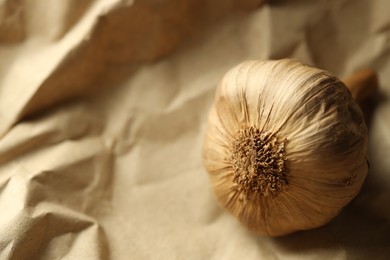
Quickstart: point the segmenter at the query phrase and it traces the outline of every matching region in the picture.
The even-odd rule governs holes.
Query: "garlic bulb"
[[[297,61],[285,59],[276,61],[251,61],[245,62],[230,70],[222,79],[217,89],[215,99],[209,115],[207,131],[203,151],[204,163],[218,201],[244,225],[255,232],[272,236],[284,235],[295,231],[308,229],[324,225],[337,215],[343,207],[357,195],[368,172],[367,155],[367,129],[361,112],[345,85],[334,76],[325,71],[305,65]]]

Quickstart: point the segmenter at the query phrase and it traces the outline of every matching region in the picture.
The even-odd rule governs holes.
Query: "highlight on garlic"
[[[330,73],[289,59],[270,61],[247,61],[228,71],[219,84],[209,116],[207,130],[203,150],[204,163],[218,201],[245,226],[256,233],[272,236],[279,236],[324,225],[337,215],[358,193],[368,172],[367,153],[367,130],[362,113],[345,85]]]

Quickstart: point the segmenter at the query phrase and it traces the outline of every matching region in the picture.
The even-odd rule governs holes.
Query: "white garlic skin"
[[[368,172],[367,153],[367,129],[361,112],[345,85],[328,72],[305,65],[297,61],[285,59],[274,61],[247,61],[228,71],[219,84],[209,116],[203,152],[204,163],[218,201],[245,226],[256,233],[272,236],[281,236],[300,230],[310,229],[324,225],[336,216],[359,192]],[[241,130],[241,135],[253,135],[253,129],[258,129],[258,133],[272,135],[279,145],[285,144],[279,162],[283,156],[285,180],[277,182],[279,188],[271,190],[272,184],[264,180],[267,174],[263,172],[267,168],[256,168],[252,162],[262,163],[259,156],[252,154],[264,154],[264,148],[252,147],[238,154],[240,164],[233,160],[241,146],[234,145]],[[248,187],[256,192],[243,192]],[[256,187],[257,183],[262,183],[262,188]],[[259,137],[259,146],[263,146]],[[259,182],[260,174],[263,180]],[[245,152],[249,157],[244,157]]]

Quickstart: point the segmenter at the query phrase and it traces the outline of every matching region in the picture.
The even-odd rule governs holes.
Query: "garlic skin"
[[[368,172],[367,153],[367,130],[362,113],[345,85],[329,72],[305,65],[297,61],[285,59],[273,61],[247,61],[228,71],[221,81],[216,91],[215,99],[210,111],[203,151],[204,163],[218,201],[245,226],[256,233],[272,236],[281,236],[300,230],[310,229],[324,225],[337,215],[358,193]]]

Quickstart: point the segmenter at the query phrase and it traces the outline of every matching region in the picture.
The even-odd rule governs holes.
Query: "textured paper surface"
[[[160,0],[130,1],[111,0],[91,1],[31,1],[9,0],[0,3],[0,259],[387,259],[390,255],[390,166],[388,158],[390,149],[390,31],[389,2],[385,0],[287,1],[262,1]],[[372,67],[379,73],[380,92],[370,108],[370,172],[361,193],[337,218],[324,227],[275,239],[255,235],[247,231],[234,219],[217,205],[201,161],[201,151],[208,110],[213,99],[216,83],[229,68],[246,59],[276,59],[286,57],[296,58],[344,77],[361,68]]]

